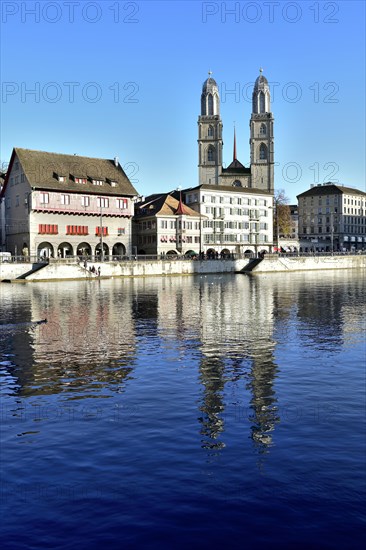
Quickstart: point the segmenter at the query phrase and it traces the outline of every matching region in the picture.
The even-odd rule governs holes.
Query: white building
[[[202,223],[202,252],[211,255],[216,252],[220,254],[243,253],[269,251],[273,240],[273,195],[269,191],[247,188],[204,184],[184,191],[186,204],[199,212],[204,219]]]

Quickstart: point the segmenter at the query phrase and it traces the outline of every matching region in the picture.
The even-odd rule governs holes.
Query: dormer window
[[[86,184],[87,182],[87,178],[79,176],[75,176],[74,179],[75,183],[80,184]]]
[[[107,178],[107,182],[112,186],[110,187],[116,187],[117,183],[117,182],[118,181],[114,180]]]
[[[102,186],[103,184],[103,180],[99,179],[92,179],[92,184],[98,186]]]
[[[58,180],[56,181],[62,182],[63,182],[63,183],[67,181],[67,179],[66,175],[59,174],[55,172],[54,171],[53,176],[54,178]]]

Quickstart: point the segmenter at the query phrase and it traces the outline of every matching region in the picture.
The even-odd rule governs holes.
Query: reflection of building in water
[[[225,370],[225,361],[219,357],[217,358],[205,358],[203,357],[200,364],[200,381],[203,387],[202,394],[202,402],[200,406],[200,410],[203,414],[198,418],[201,425],[202,447],[212,449],[220,449],[226,445],[219,439],[220,435],[224,430],[224,421],[223,416],[225,407],[224,402]]]
[[[48,323],[23,333],[23,341],[17,348],[16,362],[28,368],[14,368],[19,382],[19,393],[23,395],[77,391],[81,388],[89,387],[91,392],[98,392],[102,386],[118,387],[131,372],[131,364],[135,356],[135,333],[131,302],[131,292],[115,291],[113,283],[102,287],[90,282],[78,283],[48,284],[46,288],[36,285],[29,287],[30,297],[30,319],[47,319]]]
[[[184,351],[187,355],[194,354],[194,360],[199,362],[202,395],[199,420],[201,424],[202,445],[207,448],[217,449],[223,447],[224,418],[231,413],[225,410],[226,395],[233,385],[243,379],[247,380],[246,389],[251,391],[252,397],[248,402],[251,412],[240,419],[243,423],[251,423],[252,437],[256,444],[264,448],[271,443],[271,432],[278,421],[276,402],[273,386],[276,369],[273,359],[274,344],[273,339],[273,294],[271,285],[262,285],[260,279],[237,276],[226,276],[216,275],[185,280],[185,285],[178,284],[176,279],[164,280],[159,299],[159,325],[162,337],[185,341]],[[245,392],[240,392],[239,402],[246,398]],[[238,420],[242,416],[236,412],[232,415]]]
[[[201,380],[205,387],[203,407],[208,420],[214,419],[211,434],[216,437],[224,430],[223,421],[218,431],[215,425],[219,425],[217,419],[218,414],[223,411],[223,388],[227,382],[235,382],[244,377],[249,382],[245,385],[252,395],[249,404],[251,412],[240,420],[250,422],[253,441],[263,450],[272,443],[271,433],[279,419],[277,414],[276,399],[273,385],[276,369],[273,358],[274,345],[273,338],[273,294],[270,286],[261,286],[259,279],[243,277],[225,281],[214,287],[208,285],[204,287],[202,299],[202,310],[203,326],[201,350],[205,358],[201,361]],[[214,369],[214,383],[210,382],[212,371],[211,364]],[[235,414],[236,419],[240,419],[241,414]],[[213,367],[221,363],[221,368]],[[213,395],[209,395],[208,390],[212,390]],[[235,304],[231,299],[235,295]]]
[[[251,428],[253,441],[261,452],[265,452],[272,443],[272,433],[276,424],[280,421],[277,404],[277,400],[274,387],[274,382],[277,372],[277,368],[273,358],[273,346],[268,346],[268,348],[263,350],[261,355],[253,358],[252,363],[252,367],[247,386],[251,393],[250,407],[253,413],[249,415],[249,421],[252,423]]]
[[[361,306],[364,293],[364,280],[361,276],[359,279],[353,270],[330,270],[326,271],[309,273],[275,274],[271,276],[275,306],[276,338],[290,340],[294,338],[303,345],[320,347],[329,346],[331,351],[335,352],[341,349],[345,344],[348,328],[352,324],[351,320],[356,316],[363,318],[364,313]],[[289,332],[294,324],[294,319],[297,332],[293,335]]]

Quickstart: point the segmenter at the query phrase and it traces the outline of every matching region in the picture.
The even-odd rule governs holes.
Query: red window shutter
[[[54,230],[55,234],[58,234],[58,225],[56,225],[58,224],[54,225]]]

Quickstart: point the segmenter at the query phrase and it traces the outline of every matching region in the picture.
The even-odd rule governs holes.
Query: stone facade
[[[274,193],[274,119],[271,110],[271,104],[270,91],[267,79],[262,74],[262,68],[260,74],[255,82],[252,97],[252,112],[250,122],[250,151],[251,163],[250,167],[246,167],[237,159],[236,150],[236,141],[234,136],[234,143],[233,162],[226,168],[222,167],[223,149],[223,126],[220,114],[220,103],[219,90],[216,82],[209,72],[209,78],[203,83],[201,98],[201,113],[198,118],[198,154],[199,184],[217,185],[232,187],[240,187],[263,190]]]
[[[366,249],[366,193],[356,189],[329,182],[324,184],[312,185],[310,189],[298,196],[299,229],[300,249],[304,251],[356,251]]]

